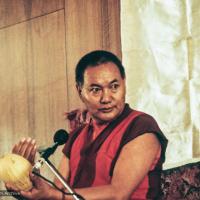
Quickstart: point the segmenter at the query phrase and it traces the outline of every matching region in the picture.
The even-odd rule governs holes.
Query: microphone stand
[[[54,152],[57,147],[57,144],[56,147],[47,149],[47,150],[40,152],[39,152],[41,156],[42,159],[37,162],[33,170],[34,172],[34,170],[38,170],[43,164],[44,163],[46,164],[53,173],[60,181],[63,185],[68,191],[75,200],[83,200],[76,195],[76,194],[70,187],[66,182],[66,180],[64,178],[55,167],[49,160],[48,157]]]

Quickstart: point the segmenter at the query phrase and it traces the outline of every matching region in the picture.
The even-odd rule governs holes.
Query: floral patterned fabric
[[[200,200],[200,162],[196,162],[198,163],[190,163],[185,165],[170,169],[166,170],[163,170],[161,178],[162,178],[162,182],[161,186],[162,188],[162,195],[160,199],[161,200]]]

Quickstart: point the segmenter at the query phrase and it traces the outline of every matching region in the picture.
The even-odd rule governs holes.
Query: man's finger
[[[36,144],[33,148],[33,149],[30,153],[28,160],[33,164],[34,163],[37,150]]]
[[[20,191],[20,193],[22,196],[31,200],[31,199],[35,199],[33,197],[32,191]]]
[[[19,192],[19,189],[12,185],[13,184],[5,183],[5,186],[7,190],[12,191]]]
[[[22,138],[18,144],[15,144],[12,150],[12,153],[19,154],[21,148],[21,144],[25,141],[25,138]]]
[[[25,156],[26,151],[30,144],[31,140],[31,138],[27,138],[27,140],[26,138],[24,142],[20,142],[20,145],[19,154],[23,156],[24,158]]]
[[[33,184],[33,186],[34,184],[36,188],[39,187],[39,186],[41,182],[41,181],[40,177],[39,177],[31,172],[30,172],[29,176],[31,181]]]
[[[24,157],[28,159],[29,160],[31,156],[30,156],[32,151],[34,151],[36,141],[35,143],[35,140],[30,140],[27,144],[24,154]]]

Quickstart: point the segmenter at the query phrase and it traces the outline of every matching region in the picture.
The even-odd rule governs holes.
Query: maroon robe
[[[161,151],[156,159],[147,175],[132,195],[130,199],[155,199],[159,196],[160,188],[160,173],[162,169],[162,164],[165,159],[165,152],[167,144],[167,140],[162,133],[154,119],[150,116],[144,113],[131,109],[127,103],[121,115],[107,125],[97,137],[94,141],[92,137],[93,128],[92,123],[87,124],[71,133],[69,141],[66,144],[63,150],[64,154],[70,159],[70,172],[69,183],[74,188],[80,188],[104,185],[110,184],[114,168],[116,162],[120,152],[124,145],[138,136],[147,133],[154,133],[159,139],[161,146]]]

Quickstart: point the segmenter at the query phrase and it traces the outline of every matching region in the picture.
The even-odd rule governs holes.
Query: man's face
[[[122,79],[120,72],[116,65],[112,62],[108,62],[94,67],[89,67],[85,70],[84,75],[84,83],[82,87],[77,90],[79,90],[79,94],[83,102],[86,106],[88,110],[97,123],[105,123],[111,121],[117,117],[123,110],[125,103],[125,79]]]

